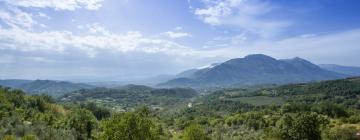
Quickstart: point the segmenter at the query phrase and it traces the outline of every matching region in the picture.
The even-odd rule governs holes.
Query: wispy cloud
[[[208,24],[216,26],[225,26],[236,27],[248,32],[256,34],[262,37],[268,38],[273,36],[280,32],[284,28],[290,25],[291,23],[290,21],[282,19],[273,20],[264,18],[265,15],[271,13],[276,7],[266,2],[254,0],[203,0],[204,6],[194,10],[194,14],[198,16],[202,21]]]
[[[165,35],[171,38],[180,38],[193,36],[189,33],[183,32],[178,32],[168,31],[164,33]]]
[[[105,34],[83,35],[84,36],[76,35],[69,31],[59,31],[37,32],[33,32],[25,30],[18,28],[12,28],[10,29],[0,29],[0,38],[1,49],[7,49],[23,51],[50,51],[60,53],[65,53],[73,49],[77,49],[81,50],[86,53],[90,56],[94,57],[96,54],[96,50],[103,50],[123,52],[130,52],[132,51],[148,53],[157,53],[182,54],[186,55],[193,50],[175,42],[158,38],[154,38],[144,37],[141,32],[136,31],[130,32],[123,34],[118,34],[112,33],[102,28],[101,28],[100,32],[105,32]],[[90,31],[95,32],[99,32],[99,28],[90,28]]]
[[[52,8],[56,10],[73,10],[82,8],[90,10],[96,10],[100,8],[102,6],[101,3],[104,0],[1,0],[11,5],[19,7],[24,7],[43,8]]]
[[[33,16],[32,14],[24,12],[21,10],[17,8],[10,8],[6,10],[4,9],[0,9],[0,20],[6,24],[12,27],[17,27],[19,26],[24,28],[28,28],[28,29],[32,27],[33,25],[37,24],[37,21],[33,20],[32,16]]]

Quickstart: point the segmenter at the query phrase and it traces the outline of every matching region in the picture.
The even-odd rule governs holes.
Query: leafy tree
[[[289,140],[289,139],[294,140],[320,140],[321,138],[321,132],[322,126],[326,125],[328,122],[328,120],[321,116],[316,113],[301,113],[294,116],[292,116],[287,114],[278,121],[277,127],[280,138],[280,139]]]
[[[76,130],[78,139],[85,139],[93,137],[91,135],[94,129],[96,128],[97,124],[96,118],[94,116],[91,112],[85,109],[75,109],[75,110],[71,112],[70,116],[67,123],[68,127]]]
[[[101,127],[102,131],[100,135],[100,139],[105,140],[155,140],[159,139],[159,134],[156,132],[160,132],[156,128],[153,122],[148,118],[149,112],[149,111],[146,107],[135,112],[129,112],[120,114],[116,114],[102,122]]]
[[[314,105],[313,108],[314,111],[328,116],[331,117],[344,117],[348,116],[347,111],[346,113],[345,108],[342,107],[342,106],[334,104],[335,103],[326,102],[322,103],[318,104],[320,105]]]
[[[81,107],[86,109],[92,112],[94,115],[98,120],[102,120],[102,119],[110,117],[111,114],[109,109],[108,109],[104,107],[99,106],[92,102],[90,103],[82,104],[80,105]]]
[[[200,125],[196,124],[191,124],[185,128],[184,133],[183,139],[186,140],[210,140],[204,132],[204,131]]]
[[[357,140],[358,138],[356,137],[357,129],[354,127],[348,126],[346,127],[336,126],[332,128],[329,128],[326,132],[325,130],[324,136],[325,134],[324,139],[329,140]]]

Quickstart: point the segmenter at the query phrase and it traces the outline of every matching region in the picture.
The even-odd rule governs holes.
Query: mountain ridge
[[[81,89],[88,89],[96,87],[91,85],[80,83],[75,83],[63,81],[47,80],[23,80],[13,79],[9,79],[7,80],[0,80],[0,85],[3,86],[22,90],[30,94],[48,94],[48,95],[56,97],[61,96],[66,93]]]
[[[360,67],[352,66],[346,66],[334,64],[320,64],[319,66],[324,69],[331,71],[332,71],[343,74],[354,76],[360,76]]]
[[[347,77],[347,75],[341,74],[323,69],[307,60],[297,57],[290,59],[276,59],[266,55],[262,54],[253,54],[241,58],[237,58],[231,59],[215,66],[210,68],[200,69],[193,72],[190,76],[186,77],[172,79],[164,83],[159,84],[159,86],[167,86],[172,87],[176,86],[183,87],[210,87],[240,85],[274,84],[281,84],[302,82],[337,79]]]

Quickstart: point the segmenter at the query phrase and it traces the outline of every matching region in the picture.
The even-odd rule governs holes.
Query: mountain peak
[[[262,54],[250,54],[252,55],[248,55],[243,58],[237,58],[226,61],[225,63],[230,64],[236,64],[240,62],[249,61],[249,60],[252,61],[260,61],[267,62],[276,61],[276,59],[266,55]]]
[[[245,55],[244,59],[249,59],[264,60],[276,60],[276,59],[266,55],[262,54],[251,54],[246,56]]]
[[[172,81],[170,80],[162,85],[181,86],[216,86],[239,85],[273,84],[279,84],[312,81],[332,79],[343,78],[344,75],[332,72],[322,69],[316,65],[304,59],[297,57],[289,59],[279,60],[263,54],[254,54],[243,57],[245,58],[237,58],[229,60],[212,68],[202,69],[197,70],[192,72],[192,74],[185,79],[177,79]]]
[[[295,58],[287,59],[281,59],[281,61],[290,62],[305,62],[312,63],[307,60],[299,57],[293,57]]]
[[[299,57],[296,57],[291,60],[300,61],[308,61],[304,59]]]
[[[262,54],[251,54],[244,57],[245,58],[272,58],[272,57]]]

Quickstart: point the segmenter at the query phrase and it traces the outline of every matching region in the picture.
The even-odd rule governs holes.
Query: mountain
[[[348,75],[355,76],[360,76],[360,67],[348,66],[344,66],[333,64],[320,64],[319,66],[324,69],[326,69],[326,70],[335,72]]]
[[[292,59],[288,59],[278,60],[266,55],[260,54],[255,54],[253,55],[249,55],[243,58],[238,58],[229,60],[223,63],[208,67],[196,70],[197,71],[191,70],[192,74],[185,77],[172,79],[164,83],[159,84],[159,86],[170,87],[212,87],[235,86],[240,86],[264,84],[281,84],[314,81],[334,79],[343,78],[347,76],[347,75],[337,73],[325,70],[314,64],[306,60],[297,57]]]
[[[24,84],[26,84],[32,82],[32,80],[28,80],[14,79],[9,79],[5,80],[0,80],[0,85],[2,86],[15,88],[19,87]]]
[[[28,93],[33,94],[42,94],[42,93],[50,95],[54,97],[57,97],[61,96],[66,93],[81,89],[86,89],[93,88],[95,87],[90,85],[79,83],[74,83],[62,81],[44,80],[0,80],[0,85],[3,86],[22,90]]]

